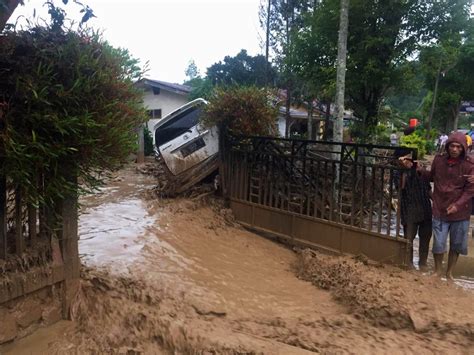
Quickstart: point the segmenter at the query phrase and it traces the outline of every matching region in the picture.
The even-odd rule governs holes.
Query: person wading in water
[[[467,154],[467,142],[465,136],[462,132],[455,132],[450,135],[446,143],[445,151],[435,156],[429,171],[418,166],[417,173],[425,180],[434,183],[433,200],[433,216],[432,223],[434,240],[432,249],[435,265],[435,275],[442,277],[442,266],[444,255],[447,251],[447,241],[449,233],[450,244],[446,276],[449,281],[453,279],[452,272],[458,259],[459,254],[467,255],[468,249],[468,234],[471,210],[474,193],[474,185],[469,178],[474,175],[474,159]],[[408,168],[412,168],[413,162],[404,159],[403,165]]]
[[[428,181],[421,178],[414,168],[404,172],[400,176],[401,180],[400,184],[401,222],[403,226],[404,236],[412,242],[418,234],[419,240],[419,260],[418,265],[421,271],[426,269],[430,241],[432,234],[432,219],[431,194],[431,187]],[[401,147],[395,151],[395,156],[403,166],[405,160],[411,160],[411,152]],[[413,244],[410,251],[410,262],[413,262]]]

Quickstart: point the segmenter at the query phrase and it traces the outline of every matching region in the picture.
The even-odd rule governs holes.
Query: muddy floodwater
[[[140,257],[144,244],[144,238],[142,237],[146,232],[146,228],[154,224],[157,219],[148,215],[145,204],[138,198],[131,198],[125,201],[105,202],[98,206],[88,209],[81,215],[79,223],[79,234],[80,238],[79,247],[81,259],[85,265],[96,267],[108,267],[113,265],[113,271],[118,272],[127,270],[129,266],[136,262]]]
[[[462,286],[471,289],[474,293],[474,238],[470,235],[468,246],[468,250],[471,252],[466,256],[460,256],[458,262],[454,271],[454,275],[458,284]],[[471,219],[471,228],[474,228],[474,219]]]
[[[469,254],[466,256],[460,255],[457,263],[453,273],[455,280],[456,285],[466,289],[474,292],[474,239],[470,234],[468,242],[468,246]],[[414,241],[414,264],[417,265],[418,261],[418,237]],[[434,268],[434,263],[433,258],[430,252],[428,259],[428,264],[431,270]],[[474,228],[474,219],[471,219],[471,228]],[[429,274],[432,270],[424,272]],[[445,256],[445,263],[447,260],[447,256]],[[431,243],[430,245],[430,251],[431,249]]]
[[[416,270],[404,270],[371,262],[363,257],[333,256],[307,250],[294,250],[252,233],[239,226],[221,200],[210,193],[199,193],[184,198],[162,199],[153,194],[154,178],[138,173],[132,165],[114,176],[103,189],[96,194],[83,198],[79,227],[82,268],[81,289],[72,307],[72,321],[44,330],[40,337],[28,337],[7,348],[0,349],[0,353],[46,353],[191,354],[196,353],[235,354],[240,353],[289,354],[324,353],[391,354],[474,353],[474,292],[468,288],[472,284],[473,258],[461,258],[457,273],[458,283],[453,285],[430,277]]]

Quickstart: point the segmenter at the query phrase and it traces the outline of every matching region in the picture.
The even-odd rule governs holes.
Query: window
[[[202,108],[194,106],[196,107],[191,107],[187,110],[179,114],[175,117],[170,120],[156,130],[155,135],[155,140],[157,143],[157,145],[162,145],[176,138],[198,124],[199,118]]]
[[[154,87],[152,87],[153,93],[155,95],[159,95],[160,93],[160,88]]]
[[[148,115],[150,119],[160,119],[162,116],[161,109],[154,109],[152,110],[148,110]]]

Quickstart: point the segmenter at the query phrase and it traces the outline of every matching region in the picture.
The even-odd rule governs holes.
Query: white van
[[[217,169],[217,156],[219,147],[218,136],[218,132],[216,127],[208,128],[204,128],[199,122],[203,107],[208,103],[203,99],[196,99],[180,107],[159,121],[154,127],[155,147],[159,160],[163,162],[169,172],[174,176],[178,176],[186,174],[194,180],[201,179],[210,174]]]

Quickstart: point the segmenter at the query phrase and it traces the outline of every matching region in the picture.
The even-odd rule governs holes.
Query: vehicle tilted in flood
[[[155,148],[157,159],[163,166],[167,176],[173,186],[171,193],[180,193],[201,180],[215,172],[218,167],[218,163],[217,158],[219,146],[218,137],[218,132],[216,127],[208,128],[203,126],[200,122],[200,118],[204,107],[208,102],[200,98],[192,101],[180,107],[162,119],[154,126]]]

